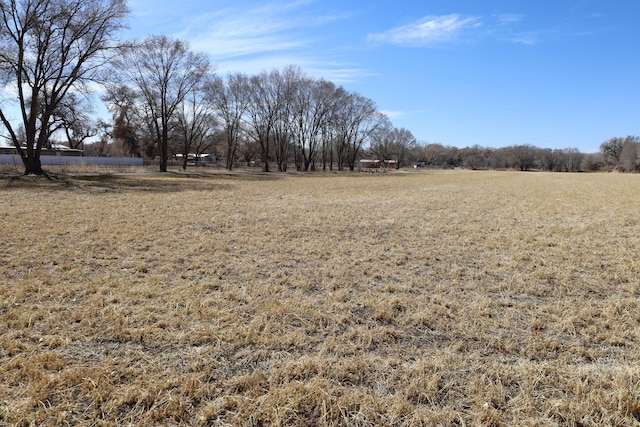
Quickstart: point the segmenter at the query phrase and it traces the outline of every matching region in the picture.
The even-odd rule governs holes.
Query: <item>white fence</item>
[[[108,166],[143,166],[143,159],[139,158],[107,157],[95,157],[73,156],[50,156],[44,155],[40,157],[41,165],[60,165],[64,166],[71,165],[85,165]],[[20,166],[23,164],[19,155],[0,155],[0,164],[7,164]]]

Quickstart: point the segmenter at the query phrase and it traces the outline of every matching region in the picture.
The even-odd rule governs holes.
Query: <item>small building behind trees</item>
[[[363,170],[373,169],[377,169],[381,167],[381,163],[380,160],[365,159],[361,159],[359,163],[360,169]]]
[[[62,144],[56,143],[51,143],[41,149],[41,156],[83,156],[83,150],[79,149],[73,149],[66,146]],[[12,144],[4,142],[0,142],[0,154],[5,155],[19,155],[17,148]],[[23,146],[23,150],[26,150],[26,146]]]
[[[387,169],[397,169],[398,165],[397,160],[390,159],[381,161],[381,160],[366,159],[362,159],[359,163],[359,170],[364,171],[376,171],[380,169],[386,170]]]

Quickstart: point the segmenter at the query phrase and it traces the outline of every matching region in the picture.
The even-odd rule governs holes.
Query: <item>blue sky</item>
[[[640,0],[554,0],[505,1],[497,0],[397,0],[391,1],[279,0],[268,2],[244,0],[197,1],[129,0],[132,15],[126,37],[138,38],[153,34],[167,34],[189,42],[193,50],[208,53],[220,76],[230,72],[256,73],[296,63],[309,75],[327,79],[374,100],[380,110],[388,114],[396,126],[408,128],[421,142],[434,142],[461,147],[477,144],[491,148],[525,143],[548,148],[577,148],[584,152],[596,152],[603,141],[615,136],[640,135]]]

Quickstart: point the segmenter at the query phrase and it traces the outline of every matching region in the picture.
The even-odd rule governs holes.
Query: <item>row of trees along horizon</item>
[[[397,167],[413,164],[445,167],[541,169],[558,171],[599,170],[610,168],[632,171],[640,170],[639,137],[614,138],[602,144],[600,154],[584,154],[575,149],[553,150],[521,145],[497,149],[474,146],[461,149],[439,144],[419,143],[409,130],[395,127],[387,116],[378,110],[374,101],[326,80],[309,77],[297,65],[251,75],[235,73],[222,77],[216,75],[205,54],[193,52],[185,42],[162,35],[152,35],[141,41],[122,41],[117,38],[129,13],[125,0],[0,0],[0,75],[6,89],[0,107],[0,118],[9,139],[22,159],[26,174],[44,174],[40,160],[41,151],[57,139],[71,148],[84,148],[87,155],[117,155],[159,159],[159,170],[165,173],[170,157],[180,153],[185,170],[189,154],[211,153],[225,160],[226,169],[231,170],[237,162],[252,164],[255,160],[267,173],[273,164],[283,173],[292,163],[298,171],[355,169],[362,155],[382,160],[397,160]],[[95,119],[93,110],[94,90],[99,85],[104,89],[102,98],[112,115],[111,122]],[[86,144],[93,137],[100,137],[98,142]]]

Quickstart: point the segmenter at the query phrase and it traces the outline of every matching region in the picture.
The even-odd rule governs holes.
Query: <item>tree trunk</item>
[[[24,165],[25,169],[24,175],[46,175],[42,168],[41,162],[39,156],[32,155],[23,160]]]
[[[160,160],[159,171],[162,172],[167,172],[168,155],[167,150],[168,152],[168,145],[166,141],[165,139],[165,141],[161,141],[159,145],[160,150]]]
[[[227,171],[231,171],[233,167],[234,147],[233,140],[233,136],[231,136],[227,135],[227,150],[226,167]]]
[[[269,163],[269,156],[268,145],[266,146],[263,145],[262,150],[263,170],[263,172],[270,172]],[[268,138],[267,140],[267,145],[268,143]]]

